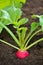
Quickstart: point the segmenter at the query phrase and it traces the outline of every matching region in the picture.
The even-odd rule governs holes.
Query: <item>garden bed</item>
[[[8,46],[2,43],[1,45],[0,43],[0,65],[43,65],[43,43],[42,45],[43,42],[40,42],[40,43],[29,50],[28,50],[30,54],[30,56],[22,60],[18,59],[15,55],[16,50],[11,47]],[[25,17],[29,18],[30,21],[24,26],[27,26],[29,29],[31,22],[32,24],[33,19],[31,17],[32,14],[39,14],[39,15],[43,14],[43,0],[27,0],[27,3],[23,6],[22,11],[23,9],[23,17]],[[15,43],[9,35],[4,29],[3,31],[0,35],[0,39],[1,38],[12,43],[12,44],[16,44]],[[40,36],[39,34],[32,39],[31,42],[33,42],[35,40],[40,39],[38,38],[43,37],[43,33],[40,33]],[[11,28],[11,29],[15,34],[15,31],[10,24],[9,28]],[[34,20],[37,21],[38,23],[38,20]],[[27,31],[27,33],[28,33],[28,32]]]

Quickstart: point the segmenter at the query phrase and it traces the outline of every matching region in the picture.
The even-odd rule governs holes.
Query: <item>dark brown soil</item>
[[[6,45],[2,43],[1,45],[0,43],[0,65],[43,65],[43,42],[39,42],[41,43],[28,50],[30,54],[30,56],[22,60],[18,59],[15,55],[15,54],[17,50],[13,49],[13,48]],[[43,14],[43,0],[27,0],[26,6],[25,4],[22,10],[23,10],[23,18],[24,16],[29,18],[31,20],[25,25],[29,28],[31,23],[33,20],[31,17],[32,14],[40,14],[38,15]],[[16,44],[15,43],[10,36],[4,29],[0,35],[0,39],[1,38],[12,43],[12,44]],[[43,32],[42,34],[35,36],[31,41],[31,42],[35,41],[35,40],[40,38],[43,37]],[[15,31],[10,24],[9,28],[11,28],[11,29],[15,34]],[[37,21],[36,19],[35,21]]]

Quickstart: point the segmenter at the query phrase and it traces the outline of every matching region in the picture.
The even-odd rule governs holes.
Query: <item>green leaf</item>
[[[19,21],[17,20],[21,17],[22,13],[21,9],[17,8],[14,7],[14,8],[11,6],[8,7],[3,10],[0,10],[0,18],[1,22],[5,25],[13,24],[17,22],[15,21]]]
[[[0,18],[3,19],[10,19],[10,17],[9,13],[5,10],[0,10]]]
[[[20,2],[25,3],[26,3],[26,0],[15,0],[13,1],[17,3],[18,2],[22,3]]]
[[[43,32],[43,14],[41,17],[40,15],[39,22],[40,20],[40,25],[42,29]]]
[[[21,17],[22,13],[21,9],[10,6],[9,7],[5,9],[9,14],[11,19],[13,22],[14,23],[15,22]]]
[[[11,21],[9,13],[5,10],[0,10],[0,18],[2,23],[6,25],[12,24],[10,23],[13,21]]]
[[[7,11],[4,10],[0,10],[0,22],[1,22],[5,25],[9,25],[11,23],[10,18],[10,17]],[[2,32],[3,28],[0,24],[0,34]]]
[[[17,8],[21,8],[22,7],[22,3],[18,2],[14,2],[14,6]]]
[[[34,22],[31,24],[31,32],[35,31],[39,25],[38,23]]]
[[[32,18],[40,18],[40,16],[38,15],[32,15]]]
[[[26,3],[26,0],[21,0],[22,3]]]
[[[22,3],[25,4],[26,2],[26,0],[15,0],[11,1],[13,2],[15,7],[17,8],[21,8],[22,7]]]
[[[24,18],[18,21],[19,22],[14,22],[14,26],[12,27],[17,28],[18,28],[22,25],[28,22],[28,19],[26,18]]]
[[[2,20],[4,21],[0,21],[1,22],[5,25],[7,25],[12,24],[7,20]],[[2,32],[3,28],[0,24],[0,34]]]
[[[6,8],[7,6],[14,5],[16,7],[21,8],[22,4],[22,3],[26,3],[26,0],[0,0],[0,9]]]
[[[27,23],[28,21],[28,19],[26,18],[22,18],[20,21],[19,19],[18,26],[20,26]]]
[[[2,9],[10,5],[10,0],[0,0],[0,9]]]
[[[43,15],[33,15],[32,18],[39,18],[39,23],[42,29],[43,32]]]

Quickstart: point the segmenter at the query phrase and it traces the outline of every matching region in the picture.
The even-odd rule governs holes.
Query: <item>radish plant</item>
[[[18,4],[15,4],[15,2],[13,2],[13,5],[11,4],[9,6],[6,7],[6,6],[4,8],[0,9],[0,34],[2,32],[3,28],[9,33],[9,35],[11,35],[12,38],[13,38],[13,40],[16,42],[17,46],[12,45],[12,44],[1,39],[0,39],[0,44],[2,42],[18,50],[16,53],[16,55],[18,58],[22,59],[26,57],[29,56],[29,52],[27,51],[29,49],[40,42],[43,41],[43,38],[40,39],[35,41],[36,41],[30,44],[29,44],[31,39],[32,39],[36,34],[43,31],[43,15],[32,15],[32,18],[39,18],[39,22],[37,23],[37,22],[35,22],[34,21],[31,23],[31,26],[30,26],[30,32],[26,35],[26,32],[27,32],[28,28],[26,27],[22,26],[25,25],[28,22],[28,19],[24,17],[24,18],[21,18],[22,15],[21,7],[17,7],[18,6]],[[18,37],[16,37],[16,35],[6,26],[12,24],[13,28],[16,29],[16,34],[18,35]],[[25,3],[26,0],[19,0],[19,2],[18,2],[18,0],[16,0],[16,3],[19,3],[20,6],[21,2]],[[40,26],[40,29],[37,28]],[[14,0],[13,0],[14,1]],[[29,44],[29,45],[28,44]]]

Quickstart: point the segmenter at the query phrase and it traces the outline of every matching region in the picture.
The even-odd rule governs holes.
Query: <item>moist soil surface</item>
[[[24,59],[22,59],[22,60],[17,58],[16,55],[15,55],[17,50],[13,49],[13,48],[2,43],[0,45],[0,65],[43,65],[43,41],[41,42],[30,49],[28,51],[30,54],[30,56]],[[23,6],[22,11],[23,9],[23,18],[24,16],[28,18],[29,18],[30,21],[24,26],[27,26],[29,28],[31,23],[33,22],[31,21],[34,21],[31,17],[32,14],[37,14],[41,15],[42,14],[43,16],[43,0],[27,0],[27,3]],[[15,43],[8,33],[7,33],[4,29],[0,35],[0,38],[10,42],[11,43],[17,45]],[[41,33],[37,35],[30,41],[32,42],[42,37],[43,37],[43,33]],[[16,36],[15,31],[12,27],[11,24],[9,27],[14,33]],[[37,21],[39,20],[34,20]],[[27,33],[28,33],[28,32],[27,31]]]

